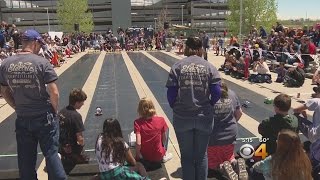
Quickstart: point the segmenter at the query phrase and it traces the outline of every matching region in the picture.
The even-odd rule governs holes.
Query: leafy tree
[[[86,0],[59,0],[58,3],[57,14],[59,22],[63,31],[66,32],[74,32],[74,24],[79,24],[79,30],[82,32],[92,32],[92,31],[94,27],[93,21],[93,17],[92,13],[88,10],[88,1]]]
[[[242,34],[246,35],[247,34],[248,34],[250,30],[252,25],[253,25],[258,28],[261,24],[269,33],[269,31],[275,23],[277,20],[277,16],[276,14],[277,8],[275,0],[241,0],[243,1],[242,18]],[[240,18],[240,0],[228,0],[228,4],[230,12],[230,14],[227,19],[228,28],[231,33],[235,34],[239,34]]]

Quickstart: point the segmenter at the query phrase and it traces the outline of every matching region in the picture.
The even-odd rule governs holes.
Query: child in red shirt
[[[153,102],[148,99],[144,98],[140,100],[138,107],[138,113],[140,117],[134,121],[134,131],[136,134],[136,159],[138,160],[141,158],[148,161],[153,162],[166,162],[172,158],[172,153],[166,153],[166,149],[165,149],[164,145],[166,141],[166,132],[168,127],[163,117],[156,116],[156,111]]]

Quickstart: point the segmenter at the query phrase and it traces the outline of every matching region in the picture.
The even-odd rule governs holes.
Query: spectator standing
[[[15,109],[17,115],[16,124],[16,134],[18,158],[19,175],[21,180],[26,180],[37,179],[36,168],[38,142],[40,144],[43,154],[46,160],[46,164],[49,180],[65,180],[66,176],[60,159],[58,155],[59,133],[59,119],[57,115],[59,94],[58,88],[55,82],[58,78],[49,61],[37,55],[44,44],[40,34],[34,30],[26,30],[22,36],[22,52],[14,56],[8,58],[2,63],[0,73],[1,93],[10,106]]]
[[[207,52],[209,48],[209,37],[205,31],[204,30],[201,34],[202,40],[203,55],[203,56],[205,60],[209,60],[206,58],[208,58],[207,56]]]
[[[224,39],[220,36],[222,35],[219,35],[218,40],[218,50],[216,55],[218,56],[219,55],[219,51],[221,51],[221,56],[224,56]]]
[[[211,132],[213,128],[213,114],[212,107],[220,98],[221,93],[220,84],[221,79],[219,74],[215,67],[210,63],[201,58],[202,54],[202,43],[200,39],[195,37],[189,37],[186,42],[186,48],[184,52],[187,57],[173,65],[170,72],[166,86],[168,88],[167,93],[168,102],[173,109],[173,126],[175,130],[180,149],[182,169],[182,175],[184,180],[203,180],[207,179],[208,162],[207,157],[207,149]]]
[[[262,27],[264,26],[260,26],[260,36],[262,39],[266,39],[267,38],[267,34],[266,30]]]
[[[15,50],[19,49],[20,41],[20,35],[19,31],[13,23],[12,27],[11,32],[10,34],[13,40],[14,44],[14,48]]]
[[[71,91],[69,97],[69,105],[64,108],[59,112],[60,122],[59,121],[60,127],[60,133],[59,140],[60,144],[59,151],[62,157],[62,162],[65,170],[67,174],[71,171],[76,164],[82,164],[88,162],[88,158],[84,155],[84,145],[85,145],[83,136],[84,126],[83,122],[82,117],[78,111],[83,105],[87,97],[86,93],[81,90],[76,88]]]
[[[2,29],[0,29],[0,48],[4,48],[5,42],[6,42],[5,39],[5,34],[4,36],[5,31]]]
[[[313,98],[308,100],[302,105],[298,107],[293,109],[294,113],[298,114],[302,113],[305,117],[298,116],[299,129],[308,139],[311,143],[310,147],[308,147],[310,150],[309,154],[313,168],[314,172],[313,171],[314,179],[319,179],[320,177],[319,173],[320,171],[320,88],[318,87],[314,87],[313,89],[315,93],[313,94]],[[312,119],[312,122],[308,120],[306,114],[305,110],[314,111]]]
[[[233,91],[229,89],[225,83],[221,83],[221,92],[222,90],[221,99],[213,106],[214,112],[214,127],[210,138],[208,150],[208,165],[209,169],[216,170],[220,168],[220,164],[224,163],[225,161],[232,162],[236,162],[234,154],[234,150],[238,129],[237,122],[242,115],[241,105],[239,100],[237,96]],[[228,176],[232,175],[231,172],[226,173]],[[242,172],[246,172],[245,168]],[[243,174],[240,175],[243,177]],[[229,177],[230,179],[233,177]],[[232,174],[235,175],[235,173]]]
[[[309,48],[309,44],[308,39],[307,37],[302,37],[301,40],[300,53],[301,51],[301,58],[303,59],[304,63],[304,68],[308,68],[309,66],[310,58],[311,58],[309,54],[310,54]]]
[[[275,32],[279,32],[277,33],[282,32],[283,32],[284,29],[282,24],[280,22],[276,22],[277,25],[275,29]]]

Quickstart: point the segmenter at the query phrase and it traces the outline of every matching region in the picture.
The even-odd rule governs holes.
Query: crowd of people
[[[268,36],[263,27],[260,27],[260,34],[254,26],[247,37],[245,37],[241,45],[239,43],[236,37],[231,36],[229,47],[220,54],[225,56],[225,63],[219,70],[223,71],[227,74],[236,78],[248,80],[257,83],[271,83],[274,81],[278,83],[282,83],[288,87],[299,87],[304,84],[306,73],[313,73],[317,70],[318,62],[317,48],[319,44],[320,37],[319,32],[319,27],[311,27],[308,29],[301,29],[285,28],[279,22],[277,24]],[[220,36],[216,45],[216,49],[223,48],[225,43]],[[275,72],[279,75],[276,79],[272,79],[270,74],[271,70]],[[254,73],[250,73],[249,69],[252,69]],[[270,66],[266,63],[269,61]]]
[[[187,39],[185,53],[187,57],[172,66],[167,83],[167,91],[168,101],[173,110],[173,126],[176,132],[181,154],[181,159],[183,179],[206,179],[209,170],[214,176],[221,179],[242,180],[249,178],[254,180],[273,179],[291,179],[304,180],[319,179],[319,156],[320,151],[318,143],[320,142],[319,133],[319,100],[320,88],[315,88],[312,100],[309,100],[300,107],[294,108],[295,114],[291,115],[289,111],[291,108],[291,97],[285,94],[281,94],[276,97],[273,102],[275,115],[261,122],[258,127],[258,131],[262,137],[268,139],[266,143],[266,151],[269,156],[263,160],[257,158],[253,159],[256,163],[252,165],[251,161],[247,162],[240,157],[235,157],[235,151],[234,146],[237,135],[237,122],[242,116],[241,106],[236,94],[225,85],[221,80],[216,68],[202,58],[204,50],[201,39],[192,37]],[[312,120],[308,122],[305,110],[315,111]],[[302,144],[298,134],[299,130],[306,136],[308,140]],[[261,64],[265,63],[259,59]]]
[[[320,137],[319,133],[320,87],[314,87],[314,97],[295,109],[293,116],[289,112],[291,105],[291,98],[285,94],[278,95],[273,102],[275,115],[261,122],[257,130],[266,140],[268,157],[252,165],[235,153],[235,145],[238,132],[238,122],[242,115],[241,103],[235,92],[228,88],[221,78],[218,69],[206,60],[210,39],[205,32],[201,32],[200,38],[191,36],[185,41],[184,59],[175,63],[171,68],[166,85],[168,102],[173,111],[173,127],[177,137],[181,156],[182,176],[183,180],[204,180],[211,175],[232,180],[288,179],[304,180],[319,179],[320,165]],[[21,179],[36,179],[37,175],[35,169],[38,142],[46,160],[46,169],[49,179],[64,180],[76,164],[88,163],[88,157],[84,152],[84,127],[81,115],[77,112],[83,105],[87,98],[87,94],[80,89],[72,89],[69,96],[69,105],[60,110],[58,109],[59,91],[56,82],[58,78],[53,67],[60,65],[59,55],[63,56],[82,51],[89,47],[99,50],[113,51],[120,50],[152,49],[155,42],[155,49],[161,49],[166,47],[165,33],[157,33],[153,43],[152,35],[141,29],[137,32],[119,29],[119,40],[109,31],[105,34],[91,33],[87,35],[83,33],[52,37],[47,34],[41,35],[36,31],[30,29],[20,33],[14,26],[9,27],[3,22],[0,37],[0,44],[6,56],[0,67],[0,81],[1,93],[6,101],[17,113],[16,128],[19,174]],[[231,37],[229,46],[238,47],[224,50],[224,39],[220,36],[214,44],[218,53],[226,57],[224,65],[219,69],[237,78],[244,78],[257,83],[272,82],[269,67],[265,60],[273,55],[274,60],[279,62],[277,82],[296,87],[303,86],[305,72],[315,51],[315,44],[319,45],[319,30],[297,31],[283,28],[279,23],[269,35],[260,26],[260,35],[254,26],[241,47],[236,37]],[[156,111],[152,101],[144,97],[139,103],[137,110],[139,117],[132,123],[136,137],[135,156],[124,139],[119,121],[114,118],[107,118],[102,125],[102,132],[97,132],[95,152],[100,173],[92,179],[149,179],[147,171],[161,167],[161,163],[169,161],[174,156],[167,150],[168,126],[164,118],[156,115]],[[298,135],[299,130],[310,140],[302,144]],[[305,110],[314,111],[313,120],[308,122]],[[298,66],[286,69],[286,63]],[[292,53],[301,55],[290,59]],[[250,67],[256,74],[249,74]],[[37,56],[42,49],[43,56]],[[14,40],[17,35],[19,41]]]

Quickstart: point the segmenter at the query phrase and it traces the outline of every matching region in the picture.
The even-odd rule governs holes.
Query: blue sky
[[[277,0],[278,2],[278,18],[283,19],[290,19],[305,18],[306,16],[311,19],[320,19],[320,10],[319,12],[320,4],[320,0]]]

